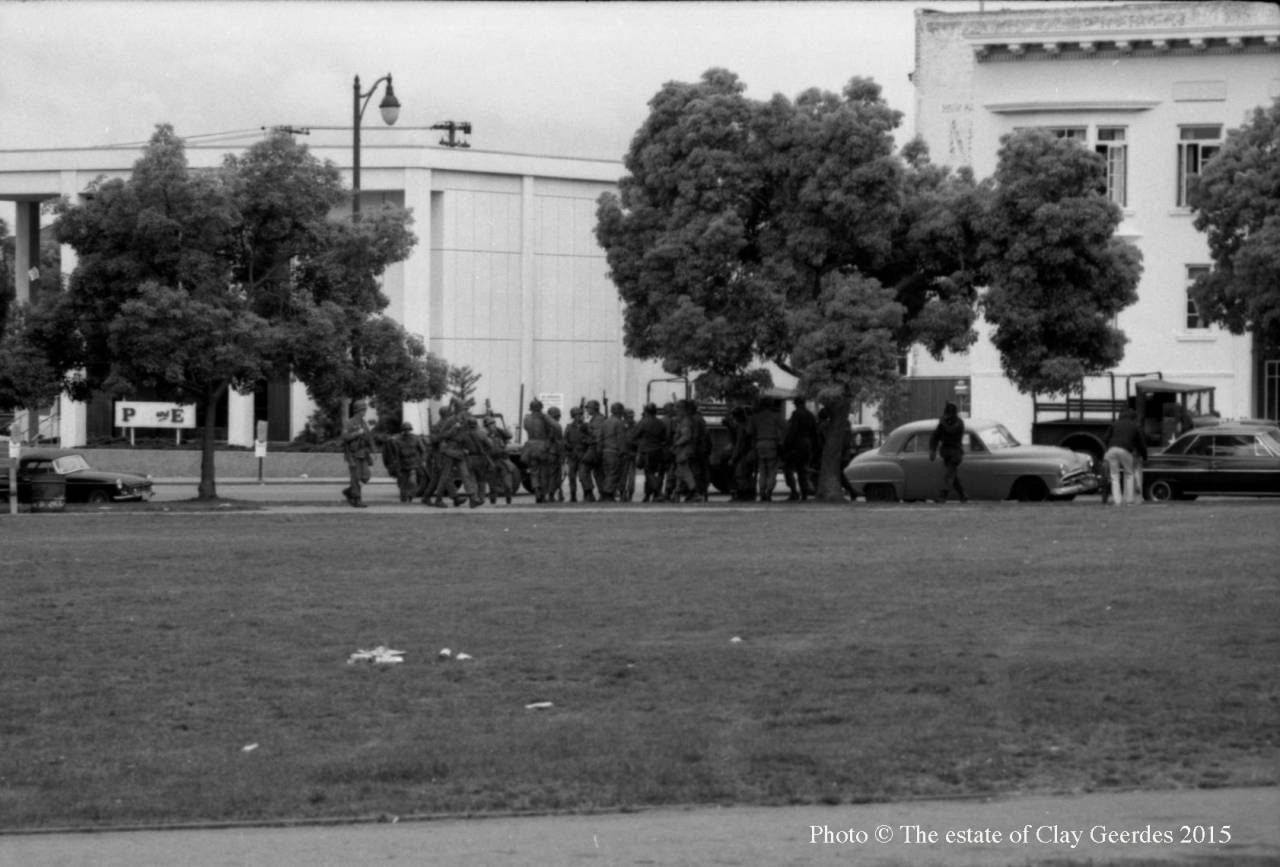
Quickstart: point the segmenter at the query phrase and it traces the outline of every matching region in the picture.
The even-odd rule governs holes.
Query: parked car
[[[105,471],[92,468],[83,455],[70,451],[55,449],[22,449],[17,470],[19,502],[30,502],[32,481],[43,475],[54,474],[65,482],[65,501],[69,503],[90,503],[101,504],[118,501],[141,501],[150,499],[154,491],[151,476],[134,473]],[[9,494],[9,462],[5,460],[0,481],[0,501],[7,501]]]
[[[958,475],[970,499],[1036,501],[1051,499],[1068,500],[1079,494],[1097,491],[1099,483],[1090,455],[1054,446],[1022,445],[1000,422],[984,419],[965,419],[965,456]],[[943,487],[944,470],[941,458],[930,462],[929,440],[938,422],[935,418],[907,423],[892,431],[880,447],[857,455],[844,471],[854,490],[869,501],[884,501],[937,499]]]
[[[1163,451],[1150,456],[1143,470],[1143,494],[1150,500],[1192,499],[1200,495],[1280,496],[1280,429],[1271,424],[1254,422],[1238,422],[1194,429],[1182,435]]]

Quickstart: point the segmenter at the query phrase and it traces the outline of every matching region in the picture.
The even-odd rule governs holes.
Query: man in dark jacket
[[[661,501],[663,492],[663,481],[666,469],[664,458],[664,451],[667,444],[667,426],[658,416],[658,408],[654,403],[645,404],[640,420],[631,431],[630,440],[636,451],[636,467],[645,474],[643,502]]]
[[[953,486],[962,503],[967,501],[967,496],[957,474],[963,459],[965,427],[955,403],[946,402],[944,413],[930,439],[930,462],[934,461],[940,452],[943,460],[945,476],[939,501],[945,503]]]
[[[1133,505],[1137,503],[1141,467],[1148,457],[1147,445],[1135,411],[1127,408],[1119,416],[1108,432],[1107,447],[1104,458],[1108,466],[1111,483],[1111,505],[1118,506],[1124,504]],[[1123,500],[1121,500],[1121,475],[1123,471]]]
[[[790,488],[789,500],[807,500],[813,493],[811,473],[814,456],[818,453],[818,426],[816,416],[807,408],[805,397],[796,397],[793,402],[794,408],[787,422],[787,434],[783,449],[785,464],[785,478]]]
[[[760,502],[770,502],[776,485],[782,444],[786,435],[786,428],[777,399],[769,397],[761,397],[756,411],[747,424],[747,434],[754,446],[756,454],[758,494]]]

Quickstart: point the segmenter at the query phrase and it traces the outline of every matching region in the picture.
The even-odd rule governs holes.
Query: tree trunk
[[[201,445],[201,471],[197,499],[202,500],[217,499],[215,472],[215,430],[218,402],[225,391],[225,386],[210,386],[205,389],[204,400],[205,422],[203,427]]]
[[[840,475],[844,469],[841,460],[844,443],[850,430],[849,413],[851,402],[847,397],[824,405],[830,414],[828,427],[823,446],[817,483],[816,500],[827,502],[839,502],[844,500],[844,491],[840,481]]]

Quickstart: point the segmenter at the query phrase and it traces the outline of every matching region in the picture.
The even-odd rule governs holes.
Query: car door
[[[930,461],[929,442],[931,433],[927,430],[912,435],[906,440],[895,458],[899,465],[903,479],[903,500],[937,499],[942,488],[944,471],[941,459]]]
[[[1160,464],[1172,471],[1170,480],[1179,492],[1194,494],[1214,490],[1214,437],[1210,435],[1199,435],[1179,454],[1164,453],[1160,457]],[[1163,474],[1156,472],[1149,478],[1155,478]]]
[[[1274,456],[1258,436],[1247,434],[1215,435],[1214,474],[1218,491],[1223,493],[1254,494],[1280,491],[1280,457]]]

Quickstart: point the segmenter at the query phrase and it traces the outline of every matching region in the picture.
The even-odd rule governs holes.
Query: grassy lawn
[[[1257,785],[1280,783],[1280,572],[1275,539],[1280,503],[1198,503],[1109,511],[1079,504],[867,507],[691,508],[680,512],[625,508],[588,515],[524,509],[393,514],[140,511],[0,517],[0,738],[0,826],[7,828],[632,807],[696,803],[837,803],[981,793]],[[406,651],[400,665],[347,664],[351,652],[381,644]],[[441,661],[446,646],[473,659]]]

